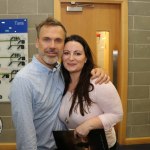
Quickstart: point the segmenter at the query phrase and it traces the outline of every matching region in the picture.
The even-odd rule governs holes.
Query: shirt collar
[[[55,67],[53,69],[49,68],[41,63],[35,56],[33,56],[32,61],[37,67],[38,68],[40,68],[38,69],[42,71],[40,72],[48,72],[46,73],[55,72],[56,70],[60,70],[60,64],[58,61]]]

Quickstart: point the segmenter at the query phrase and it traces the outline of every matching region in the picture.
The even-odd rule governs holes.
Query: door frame
[[[121,28],[121,41],[120,45],[121,49],[120,54],[119,54],[121,58],[119,61],[119,68],[120,72],[118,74],[119,83],[118,87],[118,91],[121,98],[123,107],[124,115],[122,122],[118,124],[118,140],[120,144],[126,144],[128,143],[126,137],[126,131],[127,105],[127,100],[128,74],[128,0],[89,0],[55,0],[54,3],[54,18],[55,18],[60,21],[61,21],[61,3],[72,2],[76,2],[91,3],[95,3],[116,4],[120,4],[121,8],[121,24],[120,22]]]

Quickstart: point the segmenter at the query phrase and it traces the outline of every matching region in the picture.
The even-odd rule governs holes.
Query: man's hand
[[[94,68],[94,70],[93,68],[91,72],[92,76],[91,79],[96,79],[96,82],[94,83],[98,84],[107,83],[110,81],[110,78],[102,68]]]

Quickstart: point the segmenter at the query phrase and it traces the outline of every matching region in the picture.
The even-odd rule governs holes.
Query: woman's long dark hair
[[[84,116],[85,113],[89,113],[86,110],[90,111],[89,110],[89,106],[93,103],[89,96],[89,92],[93,90],[94,88],[94,86],[90,83],[91,71],[94,67],[94,63],[91,50],[88,44],[81,36],[77,35],[71,35],[65,39],[65,44],[70,41],[75,41],[80,43],[83,47],[87,60],[83,67],[81,72],[80,75],[78,83],[74,91],[74,93],[72,97],[72,103],[71,107],[69,111],[69,116],[71,115],[73,110],[76,112],[77,111],[77,107],[79,106],[81,115]],[[64,96],[67,91],[69,87],[71,80],[69,73],[64,67],[63,62],[62,63],[62,72],[64,77],[65,85]]]

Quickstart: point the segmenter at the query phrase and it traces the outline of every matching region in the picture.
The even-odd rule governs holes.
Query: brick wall
[[[28,30],[29,56],[29,60],[31,60],[34,53],[35,54],[37,51],[35,48],[36,33],[35,29],[35,25],[42,21],[43,20],[48,16],[53,16],[53,11],[54,1],[52,0],[0,0],[0,19],[19,18],[27,18],[28,20]],[[7,142],[15,142],[15,130],[14,130],[12,121],[11,116],[10,103],[8,102],[4,102],[6,103],[0,103],[0,117],[2,118],[4,127],[2,132],[0,135],[0,143]]]
[[[129,76],[128,97],[128,107],[127,128],[127,137],[150,137],[150,1],[148,0],[129,0]]]

